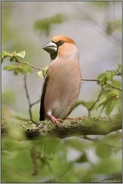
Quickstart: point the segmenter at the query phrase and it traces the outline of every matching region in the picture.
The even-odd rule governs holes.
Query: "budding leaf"
[[[1,64],[3,62],[5,58],[10,57],[11,57],[11,54],[5,51],[2,51],[2,53]]]
[[[25,57],[26,53],[25,51],[21,51],[21,52],[15,54],[15,56],[17,56],[23,58]]]
[[[38,77],[44,78],[46,74],[48,67],[47,65],[46,67],[44,67],[42,71],[37,72],[37,74],[40,76]]]
[[[113,77],[114,77],[115,73],[114,71],[106,71],[105,74],[106,79],[112,81]]]
[[[119,96],[119,91],[114,89],[115,90],[113,90],[107,94],[107,99],[110,100],[118,98],[116,97]]]

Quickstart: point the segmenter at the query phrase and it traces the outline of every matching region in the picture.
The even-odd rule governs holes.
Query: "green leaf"
[[[113,78],[112,82],[113,86],[118,87],[120,88],[122,85],[121,81],[115,80]]]
[[[105,158],[109,158],[112,152],[111,147],[105,144],[106,143],[97,142],[95,146],[96,146],[96,153],[99,157],[104,159]]]
[[[10,61],[14,61],[14,57],[18,57],[16,56],[23,58],[25,57],[26,53],[25,51],[20,51],[22,52],[16,53],[15,51],[12,53],[8,53],[10,52],[3,51],[2,53],[2,57],[1,62],[3,62],[5,58],[10,57]]]
[[[21,51],[21,52],[15,54],[15,56],[17,56],[23,58],[25,57],[26,53],[25,51]]]
[[[117,99],[118,96],[119,98],[119,90],[113,89],[115,90],[113,90],[106,95],[107,99],[109,100],[113,99]]]
[[[118,66],[118,70],[122,70],[122,64],[119,64]]]
[[[118,75],[122,76],[122,64],[119,64],[117,69],[115,71],[117,76]]]
[[[48,67],[47,65],[46,67],[44,67],[42,71],[37,72],[38,76],[42,78],[44,78],[46,74]]]
[[[111,174],[118,173],[122,172],[122,156],[117,157],[113,156],[115,157],[108,157],[104,159],[103,159],[93,168],[93,172],[97,174]]]
[[[2,51],[2,53],[1,64],[3,62],[5,58],[13,56],[11,54],[5,51]]]
[[[15,75],[19,75],[17,74],[20,73],[24,75],[24,74],[28,73],[32,73],[32,69],[28,66],[24,65],[8,65],[4,67],[4,70],[11,71],[13,71]]]
[[[19,66],[17,65],[8,65],[4,67],[4,70],[8,70],[9,71],[13,70],[17,67]]]
[[[114,71],[106,71],[105,74],[106,79],[112,81],[113,77],[114,77],[115,73]]]
[[[14,61],[14,57],[10,57],[10,62],[13,62]]]
[[[81,156],[75,161],[78,163],[88,162],[88,158],[85,152],[84,151],[82,155],[81,153]]]
[[[106,104],[107,102],[107,97],[104,97],[99,103],[97,106],[97,108],[101,106]]]
[[[109,100],[106,105],[105,108],[105,113],[108,117],[110,114],[113,110],[116,105],[117,101],[118,100]]]
[[[22,64],[24,65],[21,65],[20,73],[24,74],[28,73],[32,73],[33,71],[33,69],[29,66]]]
[[[91,145],[91,143],[88,143],[82,142],[82,140],[76,137],[73,137],[73,138],[66,140],[65,139],[65,144],[66,146],[76,150],[78,151],[82,151],[85,150],[85,149],[90,147]]]
[[[95,106],[93,106],[94,105],[95,101],[92,100],[87,102],[84,102],[84,105],[88,109],[94,110],[95,108],[94,108]],[[92,107],[93,107],[93,108]],[[92,108],[92,109],[91,108]]]
[[[112,71],[107,70],[106,72],[99,74],[97,78],[98,82],[96,82],[100,85],[104,85],[107,81],[113,81],[114,76],[121,75],[122,73],[122,66],[123,65],[119,64],[117,69],[115,70],[110,70]]]
[[[37,72],[38,76],[42,78],[44,78],[43,72],[42,71],[38,71],[40,72]]]
[[[103,106],[102,110],[103,110],[105,106],[105,113],[106,115],[110,115],[110,114],[113,110],[116,105],[117,101],[117,98],[118,100],[121,92],[119,90],[113,89],[111,92],[111,89],[108,93],[108,91],[104,91],[106,92],[105,95],[101,101],[100,100],[97,106],[98,109],[100,106]]]
[[[100,84],[101,85],[106,83],[106,78],[105,73],[100,73],[102,74],[99,74],[97,78],[98,82],[98,84]]]

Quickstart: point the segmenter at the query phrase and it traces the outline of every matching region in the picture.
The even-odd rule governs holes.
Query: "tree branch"
[[[116,114],[116,115],[109,117],[86,117],[75,119],[70,121],[66,120],[63,121],[63,123],[60,123],[59,127],[53,124],[54,123],[50,121],[46,121],[46,120],[41,122],[37,125],[31,122],[21,122],[21,124],[28,137],[32,137],[36,135],[43,136],[50,135],[62,138],[75,135],[105,135],[114,131],[116,131],[122,129],[122,118],[121,114]]]

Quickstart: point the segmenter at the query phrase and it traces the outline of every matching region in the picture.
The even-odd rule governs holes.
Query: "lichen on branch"
[[[62,124],[61,122],[57,127],[53,122],[45,120],[46,121],[42,121],[36,124],[30,121],[19,121],[18,123],[19,127],[20,125],[24,131],[29,138],[37,136],[41,137],[44,136],[54,136],[59,138],[63,138],[71,136],[86,135],[106,135],[112,132],[122,129],[122,116],[121,114],[117,114],[109,117],[85,117],[77,119],[71,120],[64,120]],[[3,131],[7,128],[7,124],[5,123],[6,126],[4,126]],[[15,125],[10,125],[13,126]]]

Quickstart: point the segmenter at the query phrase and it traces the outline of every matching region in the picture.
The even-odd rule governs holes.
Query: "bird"
[[[75,43],[72,39],[67,36],[62,35],[52,36],[51,40],[42,47],[44,50],[50,54],[50,59],[51,61],[48,67],[46,74],[41,97],[40,108],[40,121],[46,120],[44,119],[50,120],[58,126],[59,126],[59,122],[61,122],[65,119],[66,119],[73,109],[78,98],[80,92],[82,77],[79,62],[79,52],[77,47]]]

